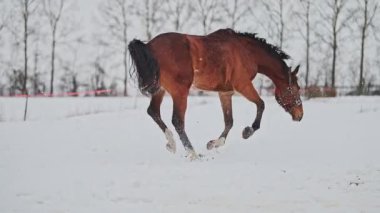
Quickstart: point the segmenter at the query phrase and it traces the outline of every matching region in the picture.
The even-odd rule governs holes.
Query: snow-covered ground
[[[380,98],[359,97],[330,99],[316,99],[304,102],[305,116],[301,123],[296,123],[270,98],[265,98],[266,106],[261,129],[246,141],[241,138],[241,132],[245,126],[252,123],[255,115],[255,107],[241,97],[234,97],[233,102],[235,124],[227,140],[226,146],[216,151],[206,151],[206,143],[220,135],[223,128],[223,118],[217,97],[190,97],[186,125],[188,134],[196,150],[205,156],[202,161],[191,162],[184,157],[185,153],[177,136],[178,153],[173,155],[166,151],[164,135],[146,114],[147,98],[77,98],[36,98],[30,99],[29,121],[21,122],[24,99],[0,98],[0,213],[20,212],[24,213],[145,212],[163,213],[186,212],[228,213],[253,212],[329,212],[376,213],[380,211]],[[162,107],[164,119],[171,128],[171,101],[167,96]]]

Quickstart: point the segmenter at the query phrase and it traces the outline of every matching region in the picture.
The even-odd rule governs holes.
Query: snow
[[[191,162],[184,157],[185,153],[176,133],[177,151],[175,155],[167,151],[165,135],[146,113],[148,98],[31,98],[28,122],[21,122],[24,100],[16,98],[0,98],[0,207],[0,212],[56,213],[67,212],[161,212],[165,213],[178,212],[317,212],[380,212],[380,147],[379,138],[380,98],[358,97],[330,99],[315,99],[304,102],[305,118],[299,123],[294,122],[275,102],[271,97],[265,98],[266,108],[260,130],[247,140],[241,139],[241,131],[255,119],[255,106],[237,95],[233,100],[234,126],[226,140],[226,145],[216,151],[207,151],[205,143],[215,138],[223,131],[223,117],[217,97],[190,97],[186,125],[187,132],[197,152],[205,155],[202,161]],[[162,108],[164,121],[174,130],[171,124],[171,100],[166,96]]]

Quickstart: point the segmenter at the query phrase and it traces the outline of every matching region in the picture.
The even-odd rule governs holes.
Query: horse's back
[[[214,32],[206,36],[189,35],[177,33],[165,33],[157,36],[148,43],[160,66],[160,82],[163,87],[168,90],[176,90],[176,88],[183,86],[189,88],[192,84],[199,89],[217,91],[232,91],[234,86],[233,83],[234,79],[241,78],[248,79],[251,77],[245,75],[246,68],[242,66],[242,61],[245,54],[243,46],[237,38],[236,33],[230,29],[223,29]],[[239,70],[239,76],[237,76],[235,70]]]

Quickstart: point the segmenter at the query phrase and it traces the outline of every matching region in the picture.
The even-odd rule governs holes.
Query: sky
[[[101,37],[107,40],[104,36],[105,31],[101,24],[101,18],[98,12],[100,3],[106,1],[96,0],[70,0],[71,4],[69,8],[70,13],[68,18],[76,30],[75,36],[83,38],[84,42],[80,45],[74,45],[77,50],[79,61],[77,64],[83,74],[83,78],[88,78],[88,73],[93,73],[93,63],[96,58],[100,58],[110,75],[116,75],[122,78],[123,74],[122,69],[120,69],[121,60],[112,56],[111,52],[105,50],[97,45],[97,38]],[[337,79],[346,84],[352,83],[350,79],[351,71],[353,61],[358,60],[358,52],[359,44],[358,40],[350,43],[350,39],[346,39],[339,54],[341,54]],[[293,32],[292,37],[289,37],[283,49],[291,55],[292,59],[288,61],[288,65],[293,66],[300,64],[304,65],[304,43],[300,38],[298,34]],[[260,28],[253,28],[259,23],[252,23],[256,20],[246,20],[238,24],[237,29],[239,31],[257,32],[259,36],[266,38],[272,43],[274,42],[268,38],[266,31]],[[141,19],[135,17],[131,19],[132,27],[128,30],[129,39],[138,38],[144,40],[145,38]],[[314,61],[312,69],[314,75],[319,72],[327,72],[322,69],[322,64],[330,64],[329,52],[324,52],[317,48],[320,44],[314,45],[313,54],[318,55],[326,56],[325,60]],[[4,57],[14,57],[14,60],[21,62],[19,58],[21,54],[16,55],[8,50],[10,44],[3,37],[0,54]],[[378,44],[372,40],[367,45],[367,56],[375,56],[380,52],[380,48]],[[192,23],[191,26],[186,28],[184,32],[191,34],[201,34],[202,30],[199,23]],[[58,54],[63,58],[69,59],[73,54],[66,47]],[[380,75],[380,71],[379,67],[372,64],[371,74]],[[43,48],[49,48],[49,38],[44,38],[42,44]],[[295,31],[295,21],[287,22],[290,26],[288,31]],[[158,31],[162,32],[171,31],[171,27],[165,26]],[[357,30],[344,32],[345,35],[357,34]],[[224,25],[216,25],[212,31],[222,27],[227,27]],[[10,4],[14,0],[3,0],[3,3]],[[376,23],[380,23],[380,16],[378,14]],[[49,55],[45,55],[43,60],[47,60]],[[295,8],[289,12],[293,13],[297,10]],[[49,70],[46,65],[44,71]],[[313,24],[313,28],[318,27]],[[301,65],[301,74],[303,69]],[[321,4],[319,0],[317,4]]]

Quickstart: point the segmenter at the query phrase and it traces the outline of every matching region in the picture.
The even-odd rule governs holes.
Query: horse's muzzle
[[[299,107],[295,108],[291,111],[291,114],[293,121],[298,121],[298,122],[302,120],[303,116],[303,112],[302,108],[297,108]]]
[[[303,115],[299,116],[293,116],[293,121],[297,121],[298,122],[302,120],[303,116]]]

